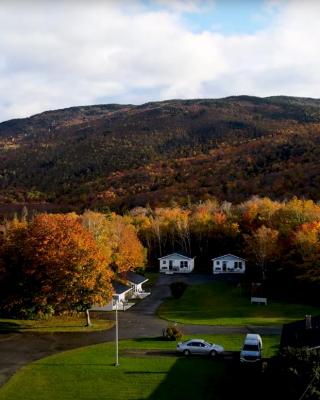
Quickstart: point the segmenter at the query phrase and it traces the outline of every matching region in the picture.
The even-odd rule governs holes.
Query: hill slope
[[[238,202],[254,194],[283,198],[295,195],[318,199],[320,190],[320,100],[288,97],[275,97],[263,98],[240,96],[221,99],[187,100],[177,100],[149,103],[140,106],[126,105],[101,105],[72,108],[45,112],[29,118],[8,121],[0,124],[0,203],[16,202],[47,201],[73,208],[112,206],[118,207],[150,204],[165,204],[173,199],[180,202],[203,199],[212,195],[222,199]]]

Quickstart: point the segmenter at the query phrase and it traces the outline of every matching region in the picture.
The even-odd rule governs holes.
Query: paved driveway
[[[4,383],[9,377],[21,367],[33,361],[58,352],[80,347],[114,340],[115,332],[114,328],[107,331],[87,333],[26,333],[0,334],[0,385]],[[199,275],[169,276],[161,275],[152,290],[152,294],[143,300],[136,306],[125,312],[119,312],[119,335],[120,339],[127,339],[143,337],[160,336],[162,332],[167,326],[168,322],[155,316],[156,310],[163,300],[170,295],[169,284],[176,280],[183,280],[189,284],[195,284],[207,282],[213,279],[211,276]],[[244,334],[251,331],[250,328],[242,327],[227,327],[196,325],[180,325],[183,332],[188,335],[197,334]],[[254,330],[264,335],[269,334],[279,334],[282,330],[277,327],[261,327]],[[114,313],[110,313],[111,318],[114,318]]]
[[[190,274],[178,275],[168,275],[160,274],[158,279],[154,287],[152,288],[151,295],[147,297],[142,301],[128,311],[131,312],[147,315],[155,315],[156,311],[163,301],[171,295],[169,285],[173,282],[178,281],[182,281],[190,285],[205,283],[213,281],[213,276],[211,275]]]

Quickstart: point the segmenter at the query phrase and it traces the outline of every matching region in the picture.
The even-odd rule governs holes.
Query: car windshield
[[[246,344],[245,344],[243,348],[243,350],[248,351],[259,351],[259,349],[258,345]]]

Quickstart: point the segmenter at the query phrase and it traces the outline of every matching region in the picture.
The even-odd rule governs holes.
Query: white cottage
[[[163,273],[169,274],[178,273],[189,273],[193,271],[194,267],[194,258],[192,258],[176,253],[174,253],[169,255],[159,258],[160,266],[160,272]]]
[[[116,296],[117,296],[118,300],[118,310],[124,311],[131,307],[134,303],[128,301],[132,296],[134,291],[132,286],[128,286],[121,283],[117,281],[112,282],[113,290],[113,296]],[[114,298],[114,297],[112,299],[107,305],[103,306],[92,306],[89,310],[96,311],[111,311],[116,309],[116,302]]]
[[[132,287],[133,291],[133,296],[131,297],[139,298],[143,298],[149,295],[151,293],[149,292],[145,292],[145,291],[142,286],[144,283],[148,281],[148,278],[144,277],[144,276],[131,271],[130,271],[125,274],[125,278],[128,284]]]
[[[246,260],[242,258],[235,256],[231,254],[228,254],[212,259],[213,265],[213,274],[234,273],[236,273],[241,274],[245,272],[246,262]]]

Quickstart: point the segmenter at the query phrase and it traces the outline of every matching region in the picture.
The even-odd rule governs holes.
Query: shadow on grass
[[[138,338],[132,339],[132,341],[140,343],[159,342],[170,342],[167,339],[162,336],[157,336],[159,337],[148,337]]]
[[[12,322],[0,322],[0,334],[3,333],[9,333],[16,332],[20,332],[22,327],[21,326],[20,324]]]
[[[219,399],[223,389],[222,384],[226,369],[226,362],[222,360],[214,360],[207,358],[177,358],[170,371],[165,372],[166,377],[158,386],[148,398],[148,400],[189,400],[200,399],[204,400]]]
[[[166,371],[129,371],[125,372],[125,374],[132,375],[150,374],[165,374],[168,372]]]
[[[116,363],[94,363],[68,362],[62,363],[64,362],[50,363],[44,363],[40,361],[39,363],[35,362],[34,361],[33,366],[37,366],[41,368],[46,367],[55,367],[59,368],[64,367],[109,367],[114,367]]]
[[[79,325],[37,325],[26,327],[21,327],[20,329],[25,331],[32,330],[39,330],[37,331],[45,330],[49,330],[68,329],[77,329],[88,328],[88,326],[84,324],[82,325],[79,324]]]
[[[276,393],[271,394],[273,385],[266,385],[265,376],[263,372],[263,364],[268,361],[264,359],[262,363],[255,363],[241,364],[238,359],[227,364],[226,374],[223,378],[223,382],[224,390],[221,399],[225,400],[230,399],[262,400],[279,399],[284,397],[274,397]]]

